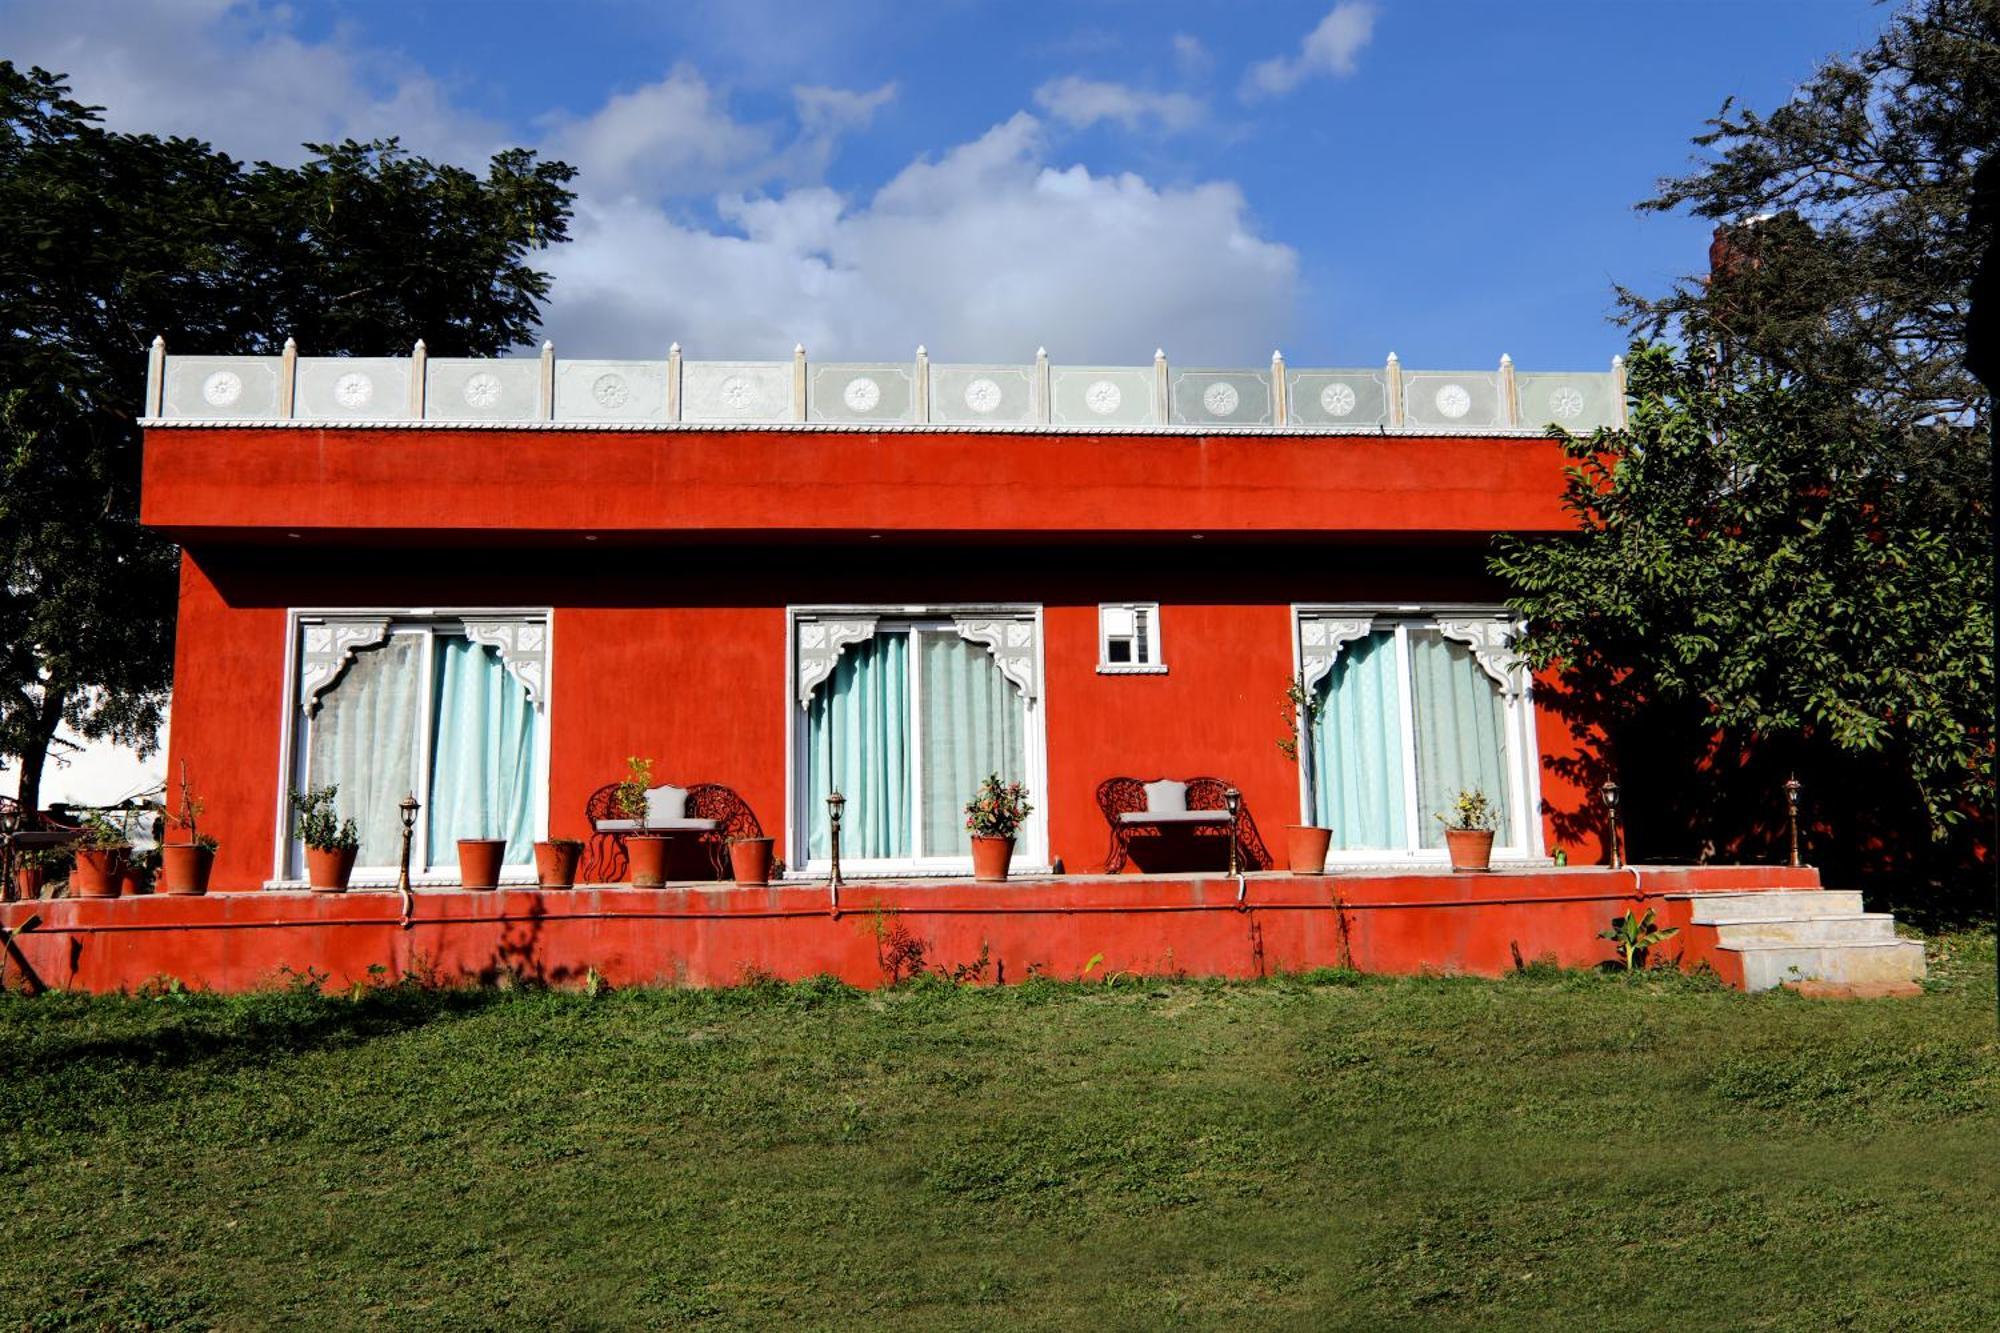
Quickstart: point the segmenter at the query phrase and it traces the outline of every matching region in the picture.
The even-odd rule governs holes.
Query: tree
[[[1607,742],[1598,764],[1616,771],[1658,855],[1771,854],[1783,834],[1776,785],[1796,767],[1809,786],[1837,874],[1885,871],[1918,893],[1976,889],[1993,801],[1993,672],[1989,401],[1965,366],[1967,311],[1993,220],[1971,209],[1975,171],[2000,139],[2000,0],[1913,0],[1862,53],[1828,62],[1768,116],[1727,103],[1696,142],[1713,156],[1639,206],[1716,219],[1709,270],[1656,297],[1618,292],[1635,331],[1630,429],[1571,441],[1568,500],[1578,535],[1543,544],[1503,540],[1493,562],[1531,626],[1523,652],[1558,680],[1550,700]]]
[[[291,335],[311,354],[405,354],[419,336],[440,355],[489,355],[532,340],[550,281],[529,262],[533,251],[566,240],[572,169],[516,148],[493,156],[484,177],[402,153],[395,140],[310,146],[303,166],[244,165],[196,140],[108,132],[94,109],[73,101],[61,76],[0,61],[0,369],[0,559],[0,754],[19,762],[21,804],[34,809],[51,740],[64,721],[85,736],[149,746],[170,686],[178,553],[137,523],[145,351],[156,333],[180,347],[214,354],[275,353]]]

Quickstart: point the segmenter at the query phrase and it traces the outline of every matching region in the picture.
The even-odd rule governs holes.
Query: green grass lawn
[[[382,988],[365,995],[0,1000],[0,1164],[0,1327],[820,1327],[1565,1327],[1984,1328],[2000,1322],[2000,1048],[1996,1042],[1991,933],[1935,940],[1929,994],[1917,1000],[1832,1003],[1728,992],[1693,979],[1534,972],[1500,981],[1323,976],[1262,982],[1138,981],[961,989],[940,982],[867,995],[828,985],[585,995]]]

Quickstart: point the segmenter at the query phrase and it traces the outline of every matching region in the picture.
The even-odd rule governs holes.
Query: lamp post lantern
[[[1784,784],[1784,789],[1787,808],[1789,839],[1789,864],[1794,868],[1802,865],[1798,822],[1802,785],[1794,773]]]
[[[420,806],[413,793],[407,793],[398,805],[401,828],[401,840],[397,889],[401,899],[403,928],[409,928],[413,912],[413,897],[409,876],[414,825]]]
[[[829,886],[834,910],[838,912],[838,892],[843,882],[840,868],[842,819],[846,798],[837,790],[832,790],[826,799],[830,822],[830,877]]]
[[[1620,790],[1616,781],[1607,781],[1602,785],[1600,792],[1608,817],[1610,867],[1615,870],[1624,866],[1619,809],[1620,801]]]

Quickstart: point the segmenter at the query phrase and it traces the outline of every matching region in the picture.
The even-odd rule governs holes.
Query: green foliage
[[[83,836],[80,841],[81,846],[94,850],[109,850],[130,847],[131,841],[126,829],[97,811],[90,811],[83,819]]]
[[[653,786],[652,759],[632,756],[627,759],[627,776],[615,785],[613,805],[623,819],[636,821],[642,828],[649,812],[647,792]]]
[[[1288,682],[1282,697],[1281,712],[1288,732],[1277,740],[1277,746],[1286,758],[1295,763],[1299,761],[1299,737],[1310,732],[1325,707],[1325,701],[1309,688],[1304,673],[1302,672]]]
[[[1491,801],[1481,789],[1463,789],[1455,797],[1449,812],[1438,812],[1435,816],[1448,830],[1463,831],[1490,831],[1498,828],[1498,812]]]
[[[1989,1163],[2000,1120],[1991,933],[1951,943],[1947,990],[1910,1001],[1827,1004],[1699,987],[1673,973],[1556,972],[1508,979],[1281,976],[1266,982],[1061,982],[860,992],[827,978],[727,989],[449,990],[383,974],[357,987],[310,973],[269,994],[220,997],[163,976],[143,998],[0,995],[0,1166],[10,1184],[8,1227],[38,1243],[0,1248],[0,1327],[237,1328],[299,1323],[382,1326],[961,1328],[1656,1328],[1687,1317],[1686,1284],[1635,1279],[1653,1255],[1702,1276],[1702,1299],[1718,1310],[1770,1310],[1798,1328],[1984,1328],[2000,1244]],[[1672,1126],[1632,1152],[1635,1122]]]
[[[1013,838],[1019,826],[1032,812],[1033,808],[1026,799],[1026,787],[1018,782],[1003,782],[997,773],[992,773],[982,780],[974,798],[965,805],[966,828],[977,837]]]
[[[294,820],[294,835],[308,848],[325,851],[344,851],[358,848],[358,830],[352,818],[341,820],[336,806],[337,784],[310,789],[303,793],[290,791],[290,802]]]
[[[1613,942],[1628,973],[1643,965],[1650,950],[1679,933],[1678,927],[1656,928],[1656,911],[1650,908],[1641,916],[1630,910],[1614,920],[1610,928],[1600,932],[1598,937]]]
[[[1983,527],[1927,504],[1901,484],[1901,432],[1873,418],[1829,409],[1844,387],[1743,370],[1721,375],[1708,360],[1636,346],[1629,372],[1633,400],[1629,430],[1562,440],[1570,459],[1564,502],[1579,528],[1576,538],[1546,543],[1503,537],[1493,562],[1531,628],[1517,647],[1534,668],[1554,671],[1574,693],[1616,695],[1629,707],[1680,706],[1722,745],[1761,745],[1878,756],[1909,785],[1868,794],[1881,806],[1904,802],[1936,837],[1991,805],[1993,672],[1990,556]]]
[[[514,149],[494,156],[484,176],[402,154],[393,141],[314,146],[302,166],[244,165],[198,141],[109,132],[57,75],[0,64],[0,386],[0,754],[19,761],[24,805],[35,805],[46,752],[58,725],[143,748],[153,745],[170,682],[179,553],[137,523],[146,352],[155,333],[183,351],[217,354],[276,353],[289,333],[307,354],[404,355],[419,336],[436,356],[490,355],[531,340],[549,280],[528,262],[534,251],[566,238],[571,169]]]

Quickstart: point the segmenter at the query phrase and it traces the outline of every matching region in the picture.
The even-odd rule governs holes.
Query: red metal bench
[[[647,823],[652,830],[691,837],[705,848],[717,879],[728,877],[727,843],[735,838],[764,836],[755,813],[733,788],[718,783],[699,783],[687,786],[684,816],[677,820]],[[622,840],[634,823],[621,817],[615,803],[618,783],[599,787],[587,800],[585,813],[592,830],[578,867],[579,882],[602,883],[618,882],[626,878],[628,867]]]
[[[1233,833],[1244,870],[1266,870],[1273,864],[1246,803],[1240,801],[1233,824],[1228,811],[1225,794],[1232,785],[1220,778],[1156,779],[1113,777],[1099,784],[1096,798],[1110,828],[1110,846],[1104,868],[1105,873],[1119,873],[1129,860],[1129,843],[1134,831],[1182,829],[1195,836],[1229,838]]]

